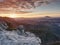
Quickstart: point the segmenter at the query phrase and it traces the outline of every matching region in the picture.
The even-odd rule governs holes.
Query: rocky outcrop
[[[9,31],[5,30],[9,27],[8,26],[6,23],[0,23],[0,45],[40,45],[41,41],[41,39],[40,39],[33,34],[28,32],[25,33],[24,30],[23,25],[19,26],[16,30]],[[30,36],[30,34],[31,34],[31,35]]]

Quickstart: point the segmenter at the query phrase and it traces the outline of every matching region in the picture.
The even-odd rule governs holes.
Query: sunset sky
[[[24,1],[26,0],[20,0],[20,2],[22,2],[22,3],[20,3],[21,5],[20,6],[18,6],[18,8],[16,10],[12,8],[14,6],[17,7],[14,3],[13,5],[12,4],[9,4],[10,2],[6,1],[7,4],[10,6],[7,8],[5,6],[7,6],[5,5],[5,2],[4,2],[5,0],[0,0],[0,4],[1,6],[0,6],[0,16],[4,17],[4,16],[16,18],[15,17],[25,17],[26,18],[27,17],[27,18],[33,18],[33,17],[44,17],[44,16],[51,16],[51,17],[60,17],[60,0],[43,0],[43,1],[42,0],[39,0],[39,1],[33,0],[33,2],[35,2],[35,3],[34,3],[35,5],[33,5],[31,1],[32,1],[32,0],[30,1],[30,0],[28,0],[26,1],[26,5],[23,5],[23,7],[21,7]],[[40,5],[36,3],[36,2],[39,2],[40,1],[41,4]],[[31,3],[28,3],[28,2],[31,2]],[[28,6],[27,4],[29,4]],[[32,4],[31,6],[30,4]],[[10,5],[12,5],[11,7]],[[2,5],[4,5],[2,6]],[[2,8],[2,7],[4,7]],[[7,10],[7,9],[9,9]],[[15,1],[15,0],[14,0]],[[3,3],[2,3],[3,2]],[[4,3],[4,4],[3,3]],[[26,5],[27,5],[27,6]]]

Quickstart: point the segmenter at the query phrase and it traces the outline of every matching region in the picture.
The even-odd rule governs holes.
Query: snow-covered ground
[[[25,33],[23,34],[22,32],[22,35],[18,33],[20,32],[15,30],[19,30],[18,29],[11,31],[5,31],[7,30],[3,29],[3,25],[2,27],[0,23],[0,45],[40,45],[41,41],[41,39],[40,39],[33,34],[34,33],[26,32],[26,35]]]

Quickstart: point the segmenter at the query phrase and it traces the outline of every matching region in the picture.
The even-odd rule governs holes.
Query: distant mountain
[[[14,18],[4,17],[0,17],[0,22],[6,22],[10,27],[14,27],[13,28],[18,26],[19,25],[37,25],[42,24],[46,24],[46,25],[50,23],[50,24],[54,23],[55,24],[59,24],[60,22],[60,18],[54,18],[46,16],[47,17],[39,18]]]

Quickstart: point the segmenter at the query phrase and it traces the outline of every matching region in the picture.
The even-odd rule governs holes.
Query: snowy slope
[[[40,45],[41,41],[41,39],[40,39],[33,34],[29,32],[27,32],[25,33],[24,31],[24,35],[22,32],[18,32],[21,30],[17,29],[12,31],[8,31],[5,29],[9,27],[5,24],[7,23],[2,24],[4,23],[0,23],[0,45]],[[22,30],[21,28],[23,27],[18,27]],[[18,34],[21,33],[23,34]]]

